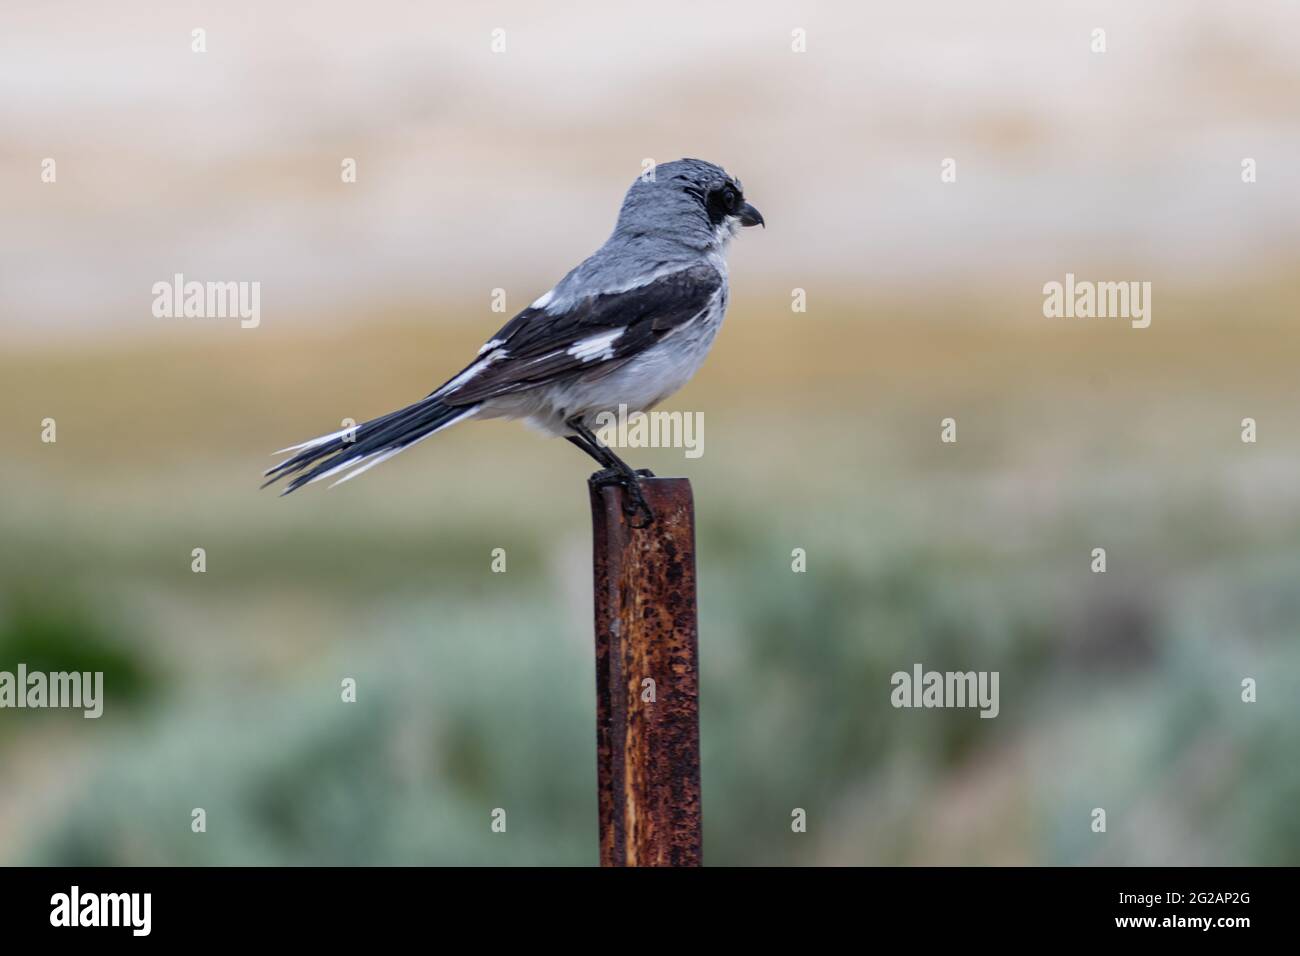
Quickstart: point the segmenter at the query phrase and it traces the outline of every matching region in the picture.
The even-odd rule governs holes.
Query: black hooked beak
[[[762,225],[765,229],[765,222],[763,217],[759,210],[746,201],[739,212],[739,220],[742,226],[748,227],[756,225]]]

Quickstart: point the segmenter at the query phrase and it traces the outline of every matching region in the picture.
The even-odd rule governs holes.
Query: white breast
[[[676,392],[690,380],[699,369],[708,353],[725,314],[727,296],[725,286],[714,295],[708,308],[693,320],[670,333],[664,339],[618,368],[600,377],[573,380],[529,393],[526,400],[530,407],[521,408],[523,396],[515,396],[510,408],[492,409],[488,414],[502,414],[508,417],[526,417],[530,425],[554,434],[564,434],[563,419],[581,413],[590,425],[601,412],[618,413],[620,406],[626,406],[626,413],[647,411]]]

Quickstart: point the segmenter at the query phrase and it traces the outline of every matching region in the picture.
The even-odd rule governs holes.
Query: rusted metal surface
[[[594,550],[598,776],[601,866],[696,866],[701,864],[701,830],[695,544],[693,499],[689,481],[681,478],[646,478],[640,483],[656,520],[644,530],[630,528],[622,510],[624,491],[617,487],[591,488]]]

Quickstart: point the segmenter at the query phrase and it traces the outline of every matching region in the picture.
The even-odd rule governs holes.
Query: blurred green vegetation
[[[672,407],[705,411],[705,457],[693,462],[668,449],[637,454],[637,464],[692,477],[698,504],[706,859],[713,863],[1297,863],[1300,692],[1300,480],[1297,384],[1268,324],[1228,336],[1211,322],[1153,330],[1152,341],[1104,329],[1044,337],[1003,325],[859,324],[851,334],[871,346],[867,369],[819,392],[824,366],[783,319],[763,318],[727,329],[717,355]],[[110,704],[100,722],[0,713],[0,861],[8,863],[589,864],[597,858],[586,462],[571,449],[495,423],[452,432],[341,488],[281,498],[255,489],[266,451],[330,427],[341,391],[334,370],[365,354],[409,355],[428,333],[398,325],[366,339],[312,339],[313,369],[287,394],[262,370],[286,359],[294,340],[180,353],[175,362],[205,374],[143,385],[150,407],[121,387],[78,401],[76,384],[102,356],[26,356],[5,368],[21,418],[59,417],[59,442],[41,446],[35,428],[3,437],[15,453],[0,464],[0,664],[106,670]],[[1001,714],[892,709],[889,676],[918,662],[936,670],[999,670]],[[420,391],[413,375],[396,382],[356,377],[361,415]],[[112,367],[151,366],[157,355],[128,349],[104,359]],[[763,388],[781,364],[790,387],[779,406]],[[939,417],[958,418],[958,444],[939,445]],[[1260,420],[1260,444],[1237,440],[1244,414]],[[805,333],[816,342],[848,327],[833,317]],[[1090,550],[1108,548],[1108,573],[1090,574]],[[1240,702],[1242,677],[1259,681],[1259,703]],[[1089,831],[1092,807],[1107,809],[1108,834]],[[808,811],[808,833],[790,832],[793,808]],[[791,573],[794,547],[808,551],[808,573]],[[191,548],[207,549],[207,572],[191,571]],[[190,832],[193,808],[207,811],[207,834]],[[493,809],[507,810],[507,833],[490,832]],[[341,702],[341,681],[357,680],[358,702]],[[489,570],[495,547],[509,556],[505,575]]]
[[[133,707],[150,698],[156,690],[156,679],[147,662],[130,649],[105,618],[104,609],[94,613],[73,595],[50,592],[13,592],[7,595],[0,594],[0,671],[16,674],[19,663],[25,664],[28,673],[76,672],[103,673],[106,707]],[[68,717],[68,713],[52,710],[28,711],[31,719]],[[17,721],[0,721],[0,736],[18,733]],[[82,720],[82,711],[71,711],[71,716]]]

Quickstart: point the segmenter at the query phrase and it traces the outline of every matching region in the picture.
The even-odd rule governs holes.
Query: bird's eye
[[[705,201],[705,206],[710,222],[715,226],[719,225],[728,215],[736,215],[741,207],[742,201],[736,189],[730,183],[710,188]]]

